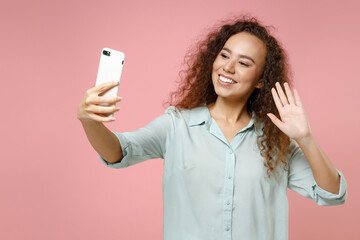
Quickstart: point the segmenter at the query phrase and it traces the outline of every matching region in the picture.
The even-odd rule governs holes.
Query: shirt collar
[[[191,109],[189,123],[188,121],[188,126],[192,126],[201,125],[205,123],[211,122],[212,117],[211,116],[209,111],[206,105],[204,103],[204,105]],[[255,118],[255,112],[252,112],[251,120],[250,121],[246,127],[241,130],[241,131],[245,131],[245,130],[254,126]]]
[[[211,116],[209,111],[206,105],[204,105],[191,109],[189,122],[188,125],[191,126],[200,125],[207,122],[211,119]]]

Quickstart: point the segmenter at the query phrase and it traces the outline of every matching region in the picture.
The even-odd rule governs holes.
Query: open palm
[[[286,96],[282,89],[280,83],[276,82],[276,90],[272,87],[272,93],[275,103],[280,115],[281,120],[277,118],[274,114],[270,113],[267,114],[274,124],[283,132],[289,137],[297,141],[298,141],[304,137],[311,135],[311,131],[309,123],[304,109],[301,102],[298,92],[294,89],[294,97],[287,82],[284,83],[284,87],[286,92]]]

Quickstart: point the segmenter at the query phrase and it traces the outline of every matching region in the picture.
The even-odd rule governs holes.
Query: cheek
[[[248,69],[242,69],[238,71],[238,75],[247,82],[250,82],[255,81],[259,78],[258,77],[257,71]]]

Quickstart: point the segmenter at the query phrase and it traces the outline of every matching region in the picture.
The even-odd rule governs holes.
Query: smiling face
[[[260,78],[265,64],[266,50],[265,44],[257,37],[246,32],[241,32],[231,36],[228,40],[216,58],[213,64],[212,79],[215,91],[218,96],[229,100],[242,101],[247,101],[247,100],[255,88],[261,88]]]

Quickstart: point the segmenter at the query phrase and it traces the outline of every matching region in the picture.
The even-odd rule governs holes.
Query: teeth
[[[219,78],[222,82],[229,83],[236,83],[236,82],[226,78],[222,76],[219,76]]]

